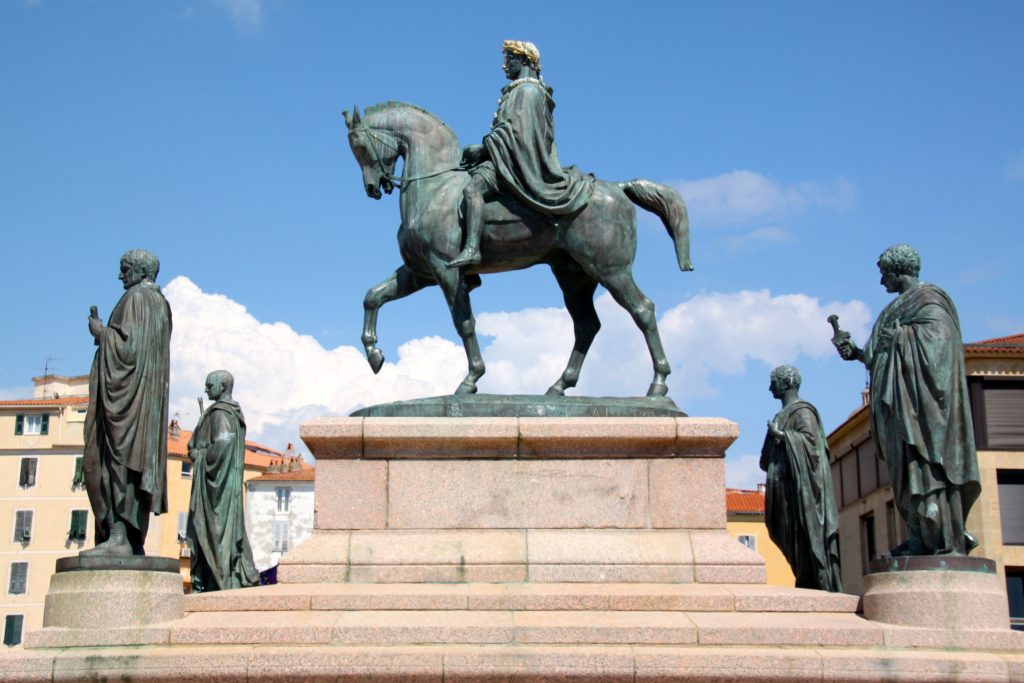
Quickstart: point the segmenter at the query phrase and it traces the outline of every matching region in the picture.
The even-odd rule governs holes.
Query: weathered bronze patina
[[[827,440],[817,409],[798,395],[801,379],[798,370],[791,366],[779,366],[771,372],[770,389],[773,396],[781,401],[783,408],[770,420],[761,455],[760,468],[767,472],[765,518],[771,540],[781,549],[793,572],[797,587],[818,589],[838,592],[842,590],[839,558],[838,517],[831,475]]]
[[[592,300],[597,286],[602,284],[629,313],[644,335],[655,371],[647,396],[665,396],[670,369],[657,327],[654,305],[638,288],[631,272],[636,250],[636,204],[660,217],[673,241],[678,266],[691,271],[688,216],[682,198],[671,188],[645,180],[614,182],[594,180],[571,169],[559,169],[554,153],[550,93],[521,42],[518,48],[506,51],[506,75],[513,78],[485,144],[462,149],[454,133],[433,115],[413,105],[391,102],[345,113],[351,149],[359,164],[366,193],[376,200],[399,185],[402,222],[397,236],[403,263],[391,276],[369,290],[364,300],[365,313],[362,340],[372,370],[379,371],[385,359],[377,344],[376,322],[380,306],[431,285],[441,286],[468,357],[468,371],[455,393],[475,393],[484,369],[468,292],[480,284],[480,275],[546,264],[552,269],[574,323],[575,342],[566,369],[548,390],[548,395],[560,395],[577,384],[580,369],[600,325]],[[462,208],[469,214],[467,251],[463,251]],[[477,216],[482,216],[479,254],[473,244]],[[405,159],[401,179],[393,175],[399,158]]]
[[[878,260],[882,286],[898,296],[881,312],[866,346],[860,349],[834,322],[836,348],[843,359],[864,362],[870,373],[870,400],[872,432],[879,454],[888,466],[896,504],[909,528],[909,540],[891,551],[892,555],[968,554],[978,543],[966,529],[965,520],[981,489],[966,379],[962,339],[957,311],[950,297],[940,287],[919,281],[920,257],[909,245],[897,245],[885,250]]]
[[[243,500],[243,483],[246,424],[240,406],[232,397],[234,378],[227,370],[210,372],[205,383],[206,394],[214,402],[203,413],[188,444],[188,456],[194,464],[187,531],[187,539],[190,551],[192,588],[194,592],[205,592],[259,585],[259,574],[254,564],[245,528]]]
[[[98,347],[90,373],[89,406],[84,427],[85,444],[83,462],[86,486],[95,521],[95,548],[81,552],[86,556],[142,555],[151,513],[161,514],[167,511],[166,480],[169,366],[169,345],[172,325],[170,308],[155,280],[160,269],[157,256],[145,250],[130,250],[121,257],[119,278],[123,283],[125,291],[104,327],[94,306],[88,319],[89,329]]]

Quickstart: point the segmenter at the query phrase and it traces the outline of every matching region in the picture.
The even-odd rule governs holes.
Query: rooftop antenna
[[[43,381],[43,399],[49,398],[47,388],[49,383],[49,379],[51,375],[52,365],[52,361],[59,361],[64,359],[57,358],[47,355],[45,359]]]

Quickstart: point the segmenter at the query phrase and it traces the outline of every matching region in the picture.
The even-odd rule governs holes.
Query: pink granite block
[[[690,565],[658,565],[654,564],[618,565],[605,565],[591,564],[587,565],[569,564],[530,564],[528,570],[529,580],[536,582],[568,582],[572,583],[611,582],[646,583],[694,583],[694,568]]]
[[[872,573],[865,576],[864,615],[871,620],[891,624],[940,629],[947,628],[967,630],[1009,628],[1009,616],[1005,585],[998,575],[978,572],[977,571],[900,571]]]
[[[340,613],[333,631],[333,643],[357,644],[394,645],[421,643],[508,643],[512,641],[513,625],[512,612],[473,611],[447,611],[443,612],[421,611],[359,611]]]
[[[759,554],[740,543],[724,530],[718,531],[693,531],[690,535],[693,552],[694,562],[699,565],[757,565],[764,566],[764,560]]]
[[[681,611],[732,611],[734,607],[734,595],[724,587],[696,584],[609,584],[607,588],[610,610]]]
[[[313,535],[282,556],[279,563],[283,567],[290,565],[342,565],[348,563],[351,531],[327,530],[314,530]]]
[[[461,459],[472,458],[515,458],[518,439],[517,418],[404,418],[365,418],[363,428],[364,458],[400,459],[421,458]]]
[[[727,588],[735,597],[735,610],[740,611],[763,612],[829,612],[856,613],[859,602],[859,596],[810,589],[792,588],[764,584],[762,585],[732,585]]]
[[[479,646],[475,647],[455,646],[445,650],[445,681],[463,683],[492,683],[496,681],[528,681],[535,683],[582,681],[589,683],[619,683],[633,680],[633,659],[630,648],[621,646],[588,647],[582,646],[575,647],[535,645],[518,645],[511,647]]]
[[[85,629],[73,628],[47,627],[27,632],[24,639],[24,647],[28,649],[82,647],[119,646],[165,644],[170,640],[170,628],[166,625],[151,625],[147,626],[102,629],[94,628]]]
[[[766,580],[766,570],[764,566],[750,565],[695,565],[694,570],[694,581],[698,583],[719,584],[763,584]]]
[[[357,531],[352,534],[350,557],[352,565],[378,565],[441,564],[454,565],[493,564],[523,564],[527,561],[526,534],[524,530],[461,530],[411,530]]]
[[[389,529],[461,529],[484,528],[515,529],[538,528],[642,528],[645,523],[648,490],[646,465],[643,461],[615,460],[574,461],[566,460],[520,462],[504,460],[462,461],[392,461],[389,472]]]
[[[426,582],[443,583],[492,582],[519,582],[527,580],[527,565],[441,565],[354,565],[349,568],[347,580],[356,583],[421,583]]]
[[[601,565],[670,564],[691,565],[693,561],[689,532],[676,530],[622,529],[578,529],[542,530],[532,529],[527,532],[528,557],[531,564],[596,564]]]
[[[330,642],[332,629],[338,614],[313,611],[300,612],[248,612],[242,620],[237,613],[192,613],[172,625],[170,643],[175,644],[252,644],[325,643]]]
[[[609,602],[605,584],[528,584],[516,584],[475,584],[468,587],[468,609],[481,610],[607,610]]]
[[[363,417],[320,417],[300,424],[300,436],[317,460],[361,458],[363,454]]]
[[[202,593],[193,593],[185,596],[185,612],[240,611],[297,611],[310,609],[310,592],[291,584],[277,584],[273,585]]]
[[[1014,683],[1020,683],[1024,682],[1024,653],[999,653],[999,658],[1003,660],[1006,665],[1007,669],[1008,680]]]
[[[46,651],[38,652],[10,649],[0,656],[0,680],[12,683],[19,683],[33,681],[50,681],[54,665],[55,653]]]
[[[468,608],[469,585],[461,584],[438,585],[434,584],[391,584],[336,584],[317,588],[311,599],[313,609],[324,610],[463,610]]]
[[[649,460],[650,502],[650,521],[653,528],[704,529],[726,529],[725,482],[724,458],[695,458]]]
[[[249,647],[193,646],[181,648],[110,648],[102,650],[68,650],[54,658],[53,681],[101,681],[142,680],[148,682],[207,681],[243,683],[247,680]]]
[[[963,653],[932,651],[822,650],[818,652],[822,661],[822,680],[831,683],[845,682],[908,681],[922,682],[941,681],[968,683],[1001,683],[1007,680],[1007,665],[999,656],[979,652]]]
[[[726,449],[739,437],[739,429],[736,423],[720,418],[688,418],[676,418],[677,431],[676,436],[676,454],[682,456],[724,457]]]
[[[572,644],[684,644],[697,642],[697,629],[685,613],[675,612],[543,612],[515,612],[513,616],[515,627],[515,642],[520,643]]]
[[[880,646],[883,641],[882,628],[854,615],[793,613],[711,612],[687,612],[699,629],[699,642],[703,645],[733,645],[756,646],[770,645],[821,646]]]
[[[379,460],[346,460],[327,460],[317,463],[315,483],[315,511],[314,524],[316,529],[385,529],[387,518],[387,490],[388,462]]]
[[[884,632],[884,642],[887,647],[973,650],[1004,651],[1024,651],[1024,633],[1007,629],[951,630],[896,626],[885,624],[883,628]]]
[[[280,565],[278,571],[278,581],[282,583],[293,584],[345,582],[350,580],[349,566],[345,565],[334,566],[330,565],[317,564],[315,565]]]
[[[519,418],[519,458],[645,458],[674,456],[676,442],[676,427],[674,418],[534,418]]]
[[[665,682],[688,681],[731,683],[739,681],[821,681],[821,658],[814,650],[734,647],[727,648],[633,647],[637,681],[654,681]]]
[[[368,647],[308,646],[304,647],[262,647],[254,650],[249,659],[249,680],[270,682],[287,681],[382,681],[393,683],[412,681],[435,682],[440,683],[443,679],[443,652],[427,647]]]

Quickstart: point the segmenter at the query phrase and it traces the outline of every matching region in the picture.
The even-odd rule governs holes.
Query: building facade
[[[967,526],[981,544],[971,554],[995,560],[999,573],[1006,578],[1012,616],[1016,623],[1024,624],[1024,334],[965,344],[966,368],[981,479],[982,491],[967,520]],[[869,561],[879,558],[907,538],[906,526],[895,507],[887,467],[878,459],[871,433],[869,406],[865,403],[828,436],[832,457],[831,469],[840,513],[840,546],[844,591],[852,593],[863,593],[863,577]]]
[[[795,577],[783,553],[770,539],[765,521],[765,492],[762,484],[756,490],[726,489],[727,513],[727,530],[731,535],[749,548],[759,553],[765,560],[767,583],[774,585],[793,587],[795,583]]]
[[[82,475],[83,428],[88,405],[88,375],[69,377],[51,375],[32,379],[35,385],[33,398],[0,401],[0,530],[7,526],[6,538],[0,538],[0,579],[4,590],[0,597],[0,618],[3,622],[5,645],[20,646],[24,631],[42,627],[44,601],[57,560],[94,545],[94,522]],[[152,518],[145,546],[146,554],[181,558],[184,585],[187,591],[190,569],[187,546],[183,540],[191,489],[191,465],[187,457],[187,444],[191,434],[172,423],[168,438],[168,513]],[[285,455],[254,442],[246,442],[244,479],[257,477]]]
[[[278,565],[281,556],[312,535],[314,523],[314,492],[315,470],[299,461],[290,463],[276,464],[267,472],[246,482],[246,527],[256,567],[262,573]]]

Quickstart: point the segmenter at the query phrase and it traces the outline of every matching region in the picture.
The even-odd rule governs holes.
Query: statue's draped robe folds
[[[796,578],[796,587],[835,591],[842,591],[838,544],[838,520],[830,468],[827,441],[817,410],[808,402],[796,401],[778,413],[775,423],[784,436],[780,440],[768,432],[762,449],[761,466],[767,473],[766,494],[766,523],[771,540],[782,550]]]
[[[204,412],[189,443],[189,452],[195,454],[187,536],[191,554],[193,591],[198,592],[229,589],[257,585],[259,578],[245,530],[243,502],[243,480],[246,427],[244,417],[237,402],[226,399],[216,402]]]
[[[926,553],[965,552],[964,523],[970,509],[980,493],[980,482],[967,386],[961,332],[956,308],[946,293],[934,285],[921,282],[893,300],[880,314],[863,354],[870,372],[871,416],[873,431],[880,456],[887,462],[897,506],[912,529],[920,527]],[[936,523],[942,538],[932,538],[922,520],[928,512],[925,498],[938,492],[946,494],[933,497],[938,506]]]
[[[586,205],[593,191],[594,176],[583,174],[574,167],[562,168],[554,145],[553,102],[550,88],[538,79],[522,78],[504,87],[490,132],[485,136],[483,141],[502,187],[522,203],[543,214],[562,215],[574,213]]]
[[[169,367],[169,342],[172,325],[170,307],[156,284],[144,280],[126,290],[112,312],[107,325],[96,340],[97,348],[90,376],[90,400],[84,428],[84,468],[87,492],[95,516],[96,544],[106,541],[110,534],[109,519],[110,512],[144,537],[148,527],[150,513],[161,514],[167,511],[166,481]]]

